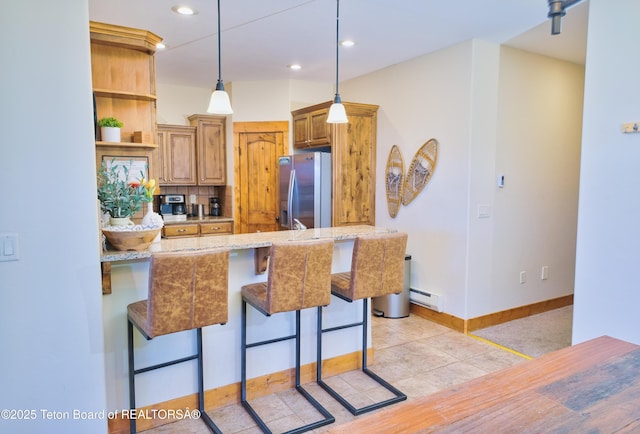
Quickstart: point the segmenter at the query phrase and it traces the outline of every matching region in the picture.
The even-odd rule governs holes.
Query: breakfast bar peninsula
[[[229,319],[226,324],[207,327],[203,330],[203,346],[207,361],[204,367],[204,388],[207,393],[207,408],[239,402],[241,327],[241,286],[250,283],[265,281],[268,248],[275,242],[321,239],[334,239],[332,273],[350,271],[353,240],[360,235],[389,233],[397,230],[364,225],[286,231],[171,239],[163,239],[143,251],[102,251],[101,260],[107,266],[110,290],[103,298],[103,319],[105,342],[105,374],[107,382],[107,411],[116,412],[128,408],[127,345],[127,305],[147,298],[149,267],[149,259],[154,252],[202,251],[224,247],[230,250],[228,295]],[[196,394],[196,364],[190,362],[172,366],[159,372],[149,372],[137,378],[137,406],[167,409],[188,407],[197,409]],[[268,376],[271,390],[248,390],[255,396],[289,388],[292,384],[291,370],[294,366],[294,348],[292,342],[284,341],[267,347],[253,349],[249,357],[255,360],[247,374],[249,379]],[[326,349],[323,353],[325,372],[331,374],[358,368],[361,331],[351,328],[325,336]],[[139,334],[135,335],[136,361],[145,366],[193,354],[196,343],[195,334],[188,331],[154,338],[165,342],[159,345],[145,344]],[[267,317],[251,310],[248,315],[248,334],[252,340],[268,339],[294,331],[293,313],[282,313]],[[302,312],[302,336],[301,363],[308,373],[302,382],[314,380],[315,350],[315,313],[312,308]],[[324,311],[324,324],[328,327],[361,320],[362,302],[331,303]],[[145,421],[141,421],[140,429],[144,429]]]

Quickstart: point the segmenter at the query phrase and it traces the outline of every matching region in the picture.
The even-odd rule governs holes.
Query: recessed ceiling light
[[[188,6],[180,5],[176,5],[171,8],[173,12],[177,13],[181,15],[194,15],[199,14],[197,10]]]
[[[340,42],[340,45],[346,47],[351,47],[355,45],[355,42],[352,40],[344,40]]]
[[[162,50],[166,48],[166,45],[164,43],[160,42],[156,44],[156,49],[158,50]]]
[[[302,68],[300,64],[290,64],[292,65],[288,65],[288,68],[292,70],[300,70]]]

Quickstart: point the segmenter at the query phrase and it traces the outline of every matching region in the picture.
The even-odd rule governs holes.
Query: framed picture
[[[143,173],[145,179],[155,178],[153,166],[153,155],[152,150],[146,149],[129,149],[105,147],[96,147],[96,170],[98,171],[101,166],[103,161],[108,165],[114,164],[121,168],[128,167],[129,178],[128,181],[139,181]]]
[[[108,169],[115,166],[119,179],[123,179],[127,182],[137,182],[142,178],[149,179],[148,160],[146,157],[113,157],[103,156],[103,161]],[[126,173],[128,173],[128,179],[124,179]]]

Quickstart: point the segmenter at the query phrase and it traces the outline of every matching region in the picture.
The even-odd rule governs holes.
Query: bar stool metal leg
[[[200,417],[214,434],[222,434],[222,431],[217,426],[206,412],[205,409],[204,390],[203,371],[203,353],[202,332],[202,328],[198,328],[197,332],[198,376],[198,396]]]
[[[129,389],[129,404],[130,411],[135,411],[135,389],[134,366],[133,332],[133,325],[131,321],[127,321],[128,358],[128,367]],[[136,419],[132,417],[130,413],[130,433],[136,433]]]
[[[295,323],[296,331],[293,335],[247,344],[246,331],[246,315],[247,303],[243,298],[242,303],[242,323],[241,338],[242,342],[241,363],[241,401],[243,406],[264,433],[272,433],[264,421],[250,404],[247,399],[246,386],[246,350],[250,348],[291,339],[295,339],[296,350],[295,375],[295,388],[317,411],[321,413],[324,419],[287,431],[285,434],[294,434],[306,432],[335,422],[335,417],[324,408],[301,384],[301,347],[300,343],[301,325],[301,314],[300,310],[295,310],[296,324]]]
[[[366,297],[363,301],[362,321],[345,325],[324,329],[322,327],[322,307],[318,307],[317,359],[317,383],[329,394],[338,401],[354,415],[358,415],[384,407],[407,399],[407,396],[402,392],[370,370],[367,365],[367,354],[368,300]],[[322,380],[322,337],[323,333],[354,327],[362,326],[362,371],[379,384],[395,395],[394,397],[372,404],[358,408],[354,406],[331,387],[327,383]]]
[[[200,412],[200,416],[203,421],[210,429],[214,434],[223,434],[210,417],[205,410],[204,396],[203,361],[202,328],[196,328],[196,343],[197,349],[196,354],[182,358],[143,368],[135,369],[134,365],[133,336],[133,324],[128,320],[128,346],[129,352],[128,356],[129,362],[129,390],[130,412],[134,413],[136,408],[135,403],[135,375],[157,369],[192,360],[197,360],[198,382],[198,407]],[[137,433],[137,428],[136,417],[130,417],[130,429],[131,433]]]

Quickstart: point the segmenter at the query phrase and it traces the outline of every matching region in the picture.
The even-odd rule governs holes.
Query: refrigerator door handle
[[[288,213],[286,216],[286,220],[281,223],[287,226],[291,229],[293,229],[293,198],[295,183],[295,169],[292,169],[290,173],[289,185],[287,197],[287,209]]]

